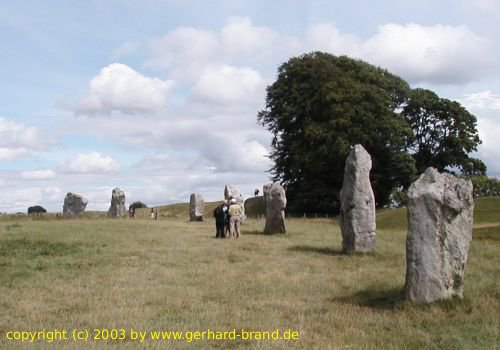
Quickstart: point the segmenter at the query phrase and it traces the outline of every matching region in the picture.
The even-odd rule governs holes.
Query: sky
[[[208,201],[222,199],[225,184],[233,184],[247,197],[271,179],[268,172],[272,164],[269,158],[271,134],[257,123],[256,114],[265,107],[266,87],[276,79],[277,68],[291,57],[317,50],[361,59],[399,75],[414,87],[429,88],[442,97],[458,101],[477,117],[479,134],[482,142],[475,155],[486,163],[489,176],[500,176],[500,48],[500,0],[426,0],[412,1],[390,0],[369,1],[305,0],[274,1],[206,0],[20,0],[0,2],[0,212],[25,212],[28,206],[41,205],[51,212],[60,212],[67,192],[78,193],[89,200],[87,210],[108,210],[113,187],[125,190],[127,204],[140,200],[151,206],[188,201],[191,193],[198,192]]]

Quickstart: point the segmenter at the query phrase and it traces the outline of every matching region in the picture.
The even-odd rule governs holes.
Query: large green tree
[[[372,156],[373,166],[371,176],[377,203],[382,206],[388,202],[391,189],[396,186],[407,186],[415,172],[414,159],[405,151],[413,131],[399,112],[406,102],[410,89],[405,81],[389,72],[364,62],[343,56],[339,57],[319,52],[314,52],[291,59],[279,67],[277,80],[267,88],[266,108],[258,114],[259,123],[264,126],[273,134],[271,159],[275,162],[271,170],[274,180],[281,181],[286,188],[290,212],[337,212],[339,208],[339,191],[342,185],[345,160],[352,145],[361,143]]]
[[[406,118],[413,131],[413,136],[409,144],[409,150],[416,162],[417,172],[422,173],[427,167],[432,166],[441,171],[458,171],[467,175],[486,175],[486,166],[481,160],[470,157],[469,153],[477,150],[477,146],[481,143],[476,126],[477,122],[476,117],[470,113],[457,102],[438,97],[433,91],[418,88],[410,92],[408,101],[402,111],[402,115]]]

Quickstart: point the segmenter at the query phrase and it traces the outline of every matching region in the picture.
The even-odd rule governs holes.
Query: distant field
[[[0,219],[0,349],[313,349],[497,349],[500,343],[500,198],[476,200],[475,227],[465,278],[465,299],[438,303],[428,306],[415,306],[404,301],[401,292],[404,285],[405,265],[406,210],[382,210],[378,215],[378,248],[375,254],[345,256],[341,252],[341,239],[338,225],[332,220],[293,219],[288,221],[288,234],[269,236],[261,234],[265,220],[250,219],[243,223],[241,240],[216,240],[210,209],[215,203],[207,205],[207,221],[188,223],[187,204],[162,207],[164,215],[157,221],[142,219],[103,219],[96,212],[88,219],[65,220],[18,218]],[[36,342],[28,345],[6,340],[7,331],[55,329],[86,330],[101,329],[195,331],[244,329],[248,331],[292,330],[299,332],[299,340],[200,340],[189,343],[185,340],[107,340]]]

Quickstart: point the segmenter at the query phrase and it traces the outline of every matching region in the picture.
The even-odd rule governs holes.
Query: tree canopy
[[[136,201],[131,204],[130,203],[129,209],[135,209],[133,210],[140,208],[148,208],[148,206],[144,203],[140,201]]]
[[[420,120],[409,102],[413,93],[407,82],[385,70],[362,61],[343,56],[337,56],[320,52],[314,52],[290,59],[279,67],[276,81],[267,88],[266,108],[258,113],[258,122],[273,134],[271,157],[274,162],[271,172],[274,181],[280,181],[287,190],[288,206],[290,212],[337,212],[339,208],[339,192],[342,185],[345,160],[353,144],[362,144],[372,156],[373,165],[371,175],[372,185],[378,206],[387,204],[393,187],[408,187],[417,172],[417,166],[423,166],[427,160],[420,161],[418,143],[413,128]],[[458,166],[459,153],[455,148],[440,162],[445,166]],[[447,141],[454,145],[455,139],[450,139],[453,123],[445,133],[446,137],[436,138],[436,145]],[[462,148],[462,157],[470,149],[474,149],[479,139],[475,140]],[[478,135],[474,128],[465,129],[465,138]],[[453,107],[462,112],[461,106],[450,103]],[[472,116],[464,114],[464,124]],[[447,107],[444,99],[443,108]],[[452,163],[449,159],[458,160]]]
[[[413,137],[408,148],[416,162],[416,166],[419,173],[424,172],[427,167],[432,166],[440,171],[444,171],[448,168],[455,169],[467,175],[486,175],[486,166],[481,160],[469,157],[469,153],[477,150],[477,146],[481,143],[476,126],[476,117],[470,113],[457,102],[438,97],[433,91],[418,88],[411,91],[407,103],[402,112],[413,131]]]

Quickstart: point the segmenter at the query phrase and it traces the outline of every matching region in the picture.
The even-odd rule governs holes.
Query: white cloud
[[[191,27],[180,27],[171,31],[164,36],[150,41],[150,46],[153,57],[146,63],[147,67],[168,70],[171,77],[178,81],[189,83],[198,80],[200,75],[209,67],[227,65],[238,66],[251,64],[258,62],[272,61],[286,59],[291,53],[300,54],[303,46],[298,38],[286,35],[266,26],[254,26],[250,19],[246,17],[230,17],[222,28],[217,31],[207,30]]]
[[[483,108],[496,110],[500,110],[500,96],[496,94],[489,90],[479,92],[475,93],[465,94],[463,98],[460,99],[460,103],[466,107],[470,109],[477,108]]]
[[[487,164],[488,170],[487,168],[488,175],[493,176],[500,177],[500,143],[497,136],[500,134],[500,124],[498,123],[498,119],[484,112],[477,112],[475,113],[478,118],[478,130],[481,141],[482,139],[482,143],[478,148],[477,156]]]
[[[3,161],[12,160],[27,156],[31,153],[29,149],[23,148],[14,148],[0,147],[0,161]]]
[[[424,26],[413,23],[403,25],[392,23],[379,26],[376,33],[364,41],[356,35],[342,33],[333,23],[321,23],[312,25],[308,30],[306,44],[308,51],[319,50],[330,52],[339,55],[347,55],[359,58],[387,69],[391,72],[399,75],[413,83],[423,82],[437,84],[461,84],[479,79],[495,69],[491,54],[492,45],[488,40],[473,32],[466,26],[454,26],[444,25]]]
[[[53,142],[50,138],[44,137],[37,127],[28,126],[9,119],[0,117],[0,161],[5,160],[12,160],[31,155],[37,151],[48,149]]]
[[[465,107],[478,118],[477,126],[479,135],[482,143],[478,148],[477,157],[484,161],[488,167],[487,171],[490,176],[500,177],[500,140],[497,135],[500,135],[500,126],[498,113],[500,109],[500,96],[489,90],[466,94],[458,100]]]
[[[40,169],[36,170],[24,171],[20,173],[20,177],[23,179],[28,180],[45,180],[55,178],[56,174],[53,170],[49,169]]]
[[[372,37],[362,44],[362,56],[372,63],[378,64],[392,72],[401,75],[412,82],[425,82],[437,84],[460,84],[475,80],[483,76],[493,68],[490,52],[491,44],[484,38],[474,33],[466,26],[449,26],[445,25],[425,26],[411,23],[404,26],[392,23],[380,26],[377,33]]]
[[[192,90],[192,98],[197,101],[207,102],[217,104],[228,104],[228,103],[249,105],[249,103],[262,102],[265,97],[265,83],[258,71],[246,67],[240,68],[225,65],[218,67],[210,68],[205,71],[194,86]]]
[[[361,39],[355,35],[341,33],[339,29],[332,23],[319,23],[313,25],[308,29],[306,37],[306,45],[308,51],[326,51],[338,55],[346,55],[359,57],[361,54]]]
[[[35,127],[29,127],[14,121],[4,118],[0,117],[0,147],[10,147],[14,148],[23,147],[31,147],[36,146],[37,143],[41,143],[41,146],[45,147],[48,144],[45,142],[40,142],[43,140],[38,129]]]
[[[260,61],[264,59],[270,59],[274,58],[277,52],[293,50],[298,46],[299,40],[295,39],[266,26],[254,26],[249,17],[230,17],[225,25],[218,33],[220,42],[221,50],[226,60],[233,57],[244,58],[251,57],[253,61]]]
[[[414,83],[423,82],[438,84],[461,84],[476,80],[497,69],[491,55],[492,43],[463,25],[459,26],[442,25],[426,26],[413,23],[406,24],[388,23],[380,26],[375,34],[364,40],[355,34],[343,33],[332,23],[314,23],[308,27],[304,38],[294,37],[265,26],[255,26],[247,17],[231,17],[219,31],[212,31],[189,27],[181,27],[170,32],[162,38],[152,41],[151,45],[154,57],[148,62],[149,66],[166,69],[176,79],[190,82],[195,81],[209,67],[226,65],[239,66],[243,65],[251,67],[257,64],[269,63],[278,64],[292,56],[306,52],[318,50],[325,51],[338,55],[347,55],[363,59],[387,69]]]
[[[153,58],[146,62],[147,67],[159,69],[169,69],[171,77],[177,81],[191,81],[197,78],[200,72],[204,70],[206,66],[212,64],[220,54],[220,44],[218,36],[215,32],[191,27],[179,27],[160,38],[151,40],[149,44],[153,54]]]
[[[479,10],[483,18],[489,16],[496,16],[496,17],[500,16],[500,4],[498,0],[461,0],[462,4],[466,5],[465,11],[475,10]]]
[[[152,40],[151,45],[153,51],[157,58],[149,63],[153,66],[157,66],[163,68],[167,68],[174,64],[177,64],[181,60],[189,62],[206,60],[209,61],[215,57],[219,48],[219,44],[217,36],[215,32],[208,30],[204,30],[191,27],[178,27],[161,38]]]
[[[79,154],[73,159],[62,164],[60,168],[64,172],[86,174],[94,174],[115,172],[120,170],[120,164],[114,159],[110,156],[104,155],[94,151],[87,154]]]
[[[83,113],[110,113],[116,111],[131,114],[149,112],[164,109],[167,105],[167,100],[171,89],[174,84],[173,80],[163,80],[156,78],[147,77],[141,74],[124,64],[115,63],[103,68],[90,82],[88,92],[78,100],[74,108],[76,112]]]
[[[51,211],[61,211],[64,197],[63,193],[58,187],[48,186],[31,186],[21,182],[11,182],[2,189],[2,196],[0,196],[0,212],[6,212],[10,213],[19,212],[26,212],[28,207],[36,205],[40,205]]]
[[[260,143],[254,140],[249,140],[240,143],[232,141],[229,146],[227,151],[219,161],[217,165],[219,165],[218,171],[235,172],[252,172],[263,173],[271,168],[272,164],[268,157],[269,151]]]

